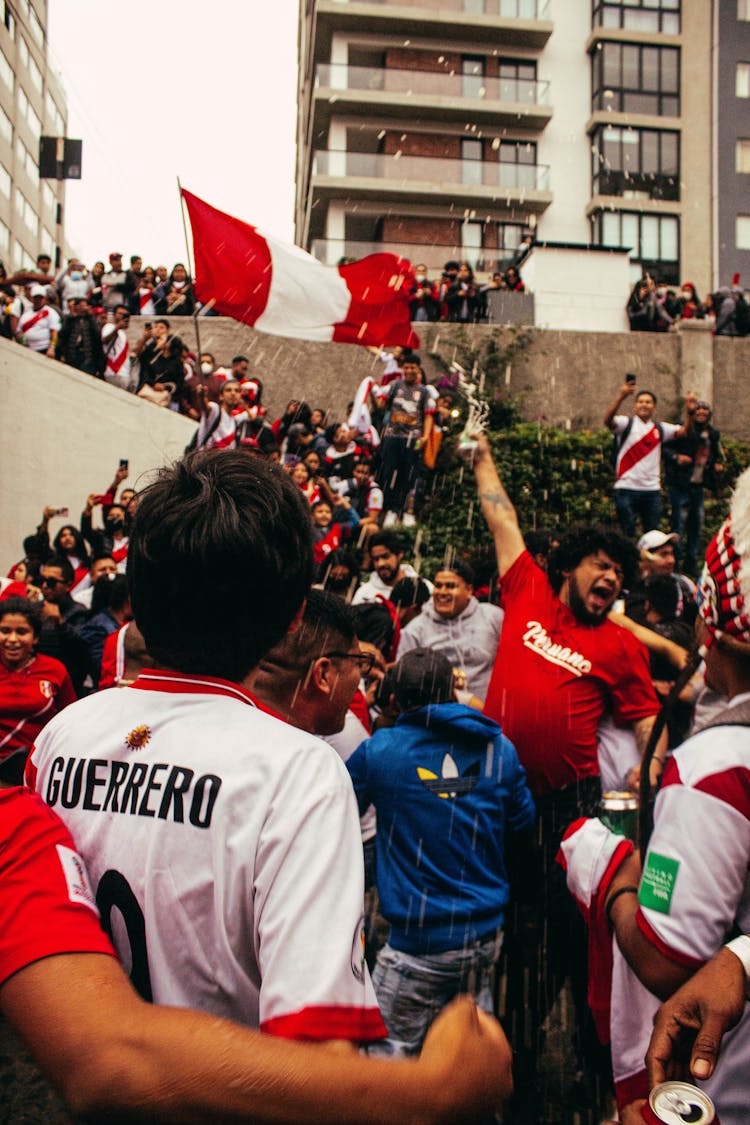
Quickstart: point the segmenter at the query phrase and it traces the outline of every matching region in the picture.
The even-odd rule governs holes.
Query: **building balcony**
[[[434,244],[409,244],[401,242],[369,242],[346,239],[316,239],[311,243],[310,253],[325,265],[334,266],[343,258],[358,260],[372,254],[389,252],[409,260],[413,265],[423,264],[427,267],[429,278],[434,281],[439,281],[445,263],[450,260],[466,261],[477,274],[493,272],[506,269],[513,259],[513,251]]]
[[[480,201],[499,203],[507,207],[522,206],[527,212],[542,213],[552,201],[548,166],[437,158],[400,154],[386,155],[371,153],[332,151],[317,151],[313,157],[311,184],[314,194],[328,198],[365,198],[394,203],[403,199],[475,204]]]
[[[444,72],[353,66],[342,64],[322,64],[316,67],[314,97],[315,130],[326,127],[333,113],[361,114],[404,119],[419,115],[420,120],[465,123],[468,114],[477,120],[487,119],[495,127],[511,127],[542,130],[552,116],[549,83],[518,79],[504,79]]]
[[[329,58],[332,31],[352,31],[376,34],[430,35],[453,43],[476,42],[478,35],[483,41],[541,51],[552,33],[554,25],[549,17],[550,0],[316,0],[314,11],[312,54],[314,58]]]

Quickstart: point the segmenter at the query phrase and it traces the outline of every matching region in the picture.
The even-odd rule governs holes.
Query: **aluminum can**
[[[644,1121],[653,1125],[720,1125],[711,1100],[703,1091],[688,1083],[679,1081],[669,1081],[654,1087],[641,1111]]]
[[[638,832],[638,814],[639,804],[637,796],[629,791],[611,791],[603,794],[600,803],[600,819],[612,832],[625,837],[637,844]]]

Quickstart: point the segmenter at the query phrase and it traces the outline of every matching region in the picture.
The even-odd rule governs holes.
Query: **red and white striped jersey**
[[[631,489],[639,491],[658,491],[660,487],[660,477],[662,442],[659,430],[653,421],[645,422],[635,415],[630,419],[624,415],[616,415],[613,421],[613,427],[615,435],[622,434],[631,422],[629,431],[625,440],[617,450],[615,489]],[[664,442],[673,439],[680,427],[674,424],[664,422],[660,424]]]

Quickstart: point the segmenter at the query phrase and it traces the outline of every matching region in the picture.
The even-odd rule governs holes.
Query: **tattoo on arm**
[[[501,492],[482,492],[480,495],[480,499],[488,502],[496,506],[500,506],[505,510],[512,510],[512,505],[507,496]]]

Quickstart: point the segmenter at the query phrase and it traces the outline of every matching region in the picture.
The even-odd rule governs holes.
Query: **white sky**
[[[176,182],[178,174],[183,185],[213,205],[290,242],[293,237],[296,83],[297,0],[134,0],[116,6],[107,0],[49,0],[49,48],[52,67],[61,74],[68,101],[68,136],[83,139],[83,179],[66,183],[66,238],[88,265],[116,250],[141,254],[145,264],[171,266],[186,255]]]

